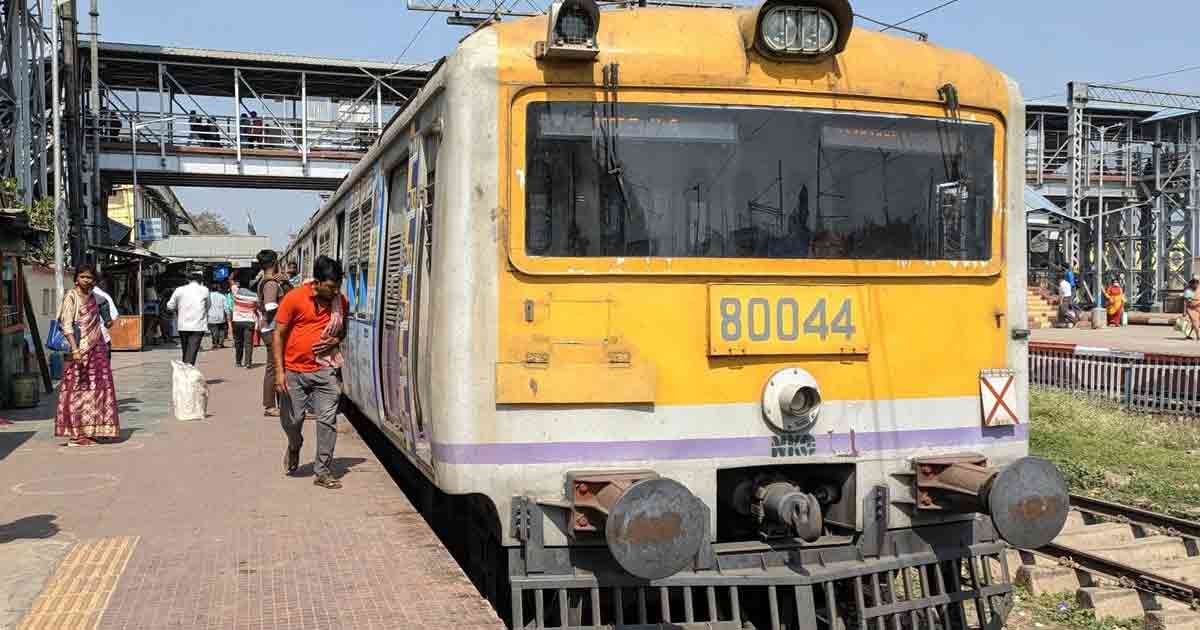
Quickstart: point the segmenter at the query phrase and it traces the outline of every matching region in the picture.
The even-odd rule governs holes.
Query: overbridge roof
[[[305,73],[308,95],[316,97],[357,98],[378,78],[392,90],[384,89],[384,101],[389,102],[401,101],[396,93],[409,97],[424,83],[434,63],[387,62],[281,54],[106,42],[98,44],[100,80],[112,89],[139,89],[154,91],[159,89],[158,64],[164,64],[171,77],[192,95],[233,97],[235,67],[258,93],[300,95],[300,73]],[[81,52],[87,52],[88,42],[81,42]],[[168,78],[164,83],[164,90],[173,87]]]

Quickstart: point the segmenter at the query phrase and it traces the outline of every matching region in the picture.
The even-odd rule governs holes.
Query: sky
[[[1179,92],[1200,93],[1200,58],[1196,57],[1195,26],[1200,20],[1200,4],[1192,0],[1157,0],[1146,6],[1115,0],[960,0],[904,26],[929,33],[931,43],[968,51],[997,66],[1020,83],[1026,97],[1063,100],[1067,80],[1114,83],[1196,66],[1187,72],[1136,82],[1135,86]],[[302,0],[219,0],[163,2],[159,0],[99,0],[101,39],[105,41],[328,56],[404,63],[434,60],[450,52],[467,30],[445,25],[445,15],[407,10],[404,0],[341,0],[337,2]],[[298,228],[320,203],[316,192],[185,188],[175,190],[190,211],[214,210],[225,216],[236,233],[246,230],[246,210],[250,210],[258,233],[270,235],[276,248],[285,246],[289,231]],[[945,0],[851,0],[856,12],[885,22],[898,21],[940,4]],[[82,28],[86,28],[87,1],[79,1]],[[860,20],[857,27],[878,28]]]

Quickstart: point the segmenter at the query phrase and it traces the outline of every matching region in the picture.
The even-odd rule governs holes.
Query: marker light
[[[535,56],[540,59],[551,59],[589,61],[594,60],[598,53],[597,37],[600,14],[595,0],[554,0],[549,8],[546,40],[535,44]]]

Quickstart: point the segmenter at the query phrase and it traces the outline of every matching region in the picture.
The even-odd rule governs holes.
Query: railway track
[[[1097,617],[1133,618],[1144,616],[1147,630],[1200,630],[1200,523],[1080,495],[1071,495],[1072,511],[1063,532],[1050,544],[1038,549],[1014,551],[1009,563],[1018,565],[1015,579],[1034,594],[1074,592],[1078,603],[1095,610]]]

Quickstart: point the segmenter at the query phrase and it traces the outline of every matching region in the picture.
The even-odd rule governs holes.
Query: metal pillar
[[[31,115],[29,97],[30,90],[29,63],[29,52],[27,46],[27,12],[23,2],[12,2],[9,7],[9,19],[5,33],[8,43],[8,86],[16,111],[16,124],[12,132],[12,149],[9,155],[12,165],[12,172],[17,182],[18,190],[22,192],[22,202],[28,206],[32,203],[32,190],[31,173],[28,167],[31,155]]]
[[[164,82],[163,80],[164,68],[162,63],[157,64],[157,77],[159,101],[158,116],[163,118],[166,114]],[[162,166],[166,166],[165,143],[165,134],[160,130],[159,135],[160,160]]]
[[[1154,200],[1155,218],[1153,230],[1154,240],[1154,248],[1151,259],[1154,269],[1154,308],[1161,311],[1163,306],[1163,300],[1162,289],[1165,285],[1166,271],[1164,266],[1159,262],[1167,248],[1165,246],[1165,236],[1161,220],[1156,220],[1165,215],[1165,201],[1160,192],[1162,188],[1162,123],[1155,123],[1155,141],[1153,147],[1154,189],[1152,195]]]
[[[235,129],[234,135],[236,151],[236,158],[240,168],[242,163],[241,144],[241,127],[240,120],[241,108],[240,85],[241,81],[240,76],[240,69],[234,68],[234,109],[232,119],[232,123]]]
[[[1099,196],[1096,214],[1096,225],[1094,237],[1095,261],[1095,274],[1094,307],[1092,311],[1092,328],[1103,328],[1106,324],[1106,312],[1103,304],[1104,286],[1104,273],[1106,253],[1106,244],[1104,238],[1104,223],[1107,217],[1105,211],[1105,191],[1104,187],[1105,155],[1105,136],[1108,129],[1100,126]]]
[[[69,227],[66,223],[63,202],[61,113],[59,75],[59,37],[58,0],[49,0],[51,8],[50,24],[52,40],[50,54],[52,62],[52,72],[53,148],[53,161],[54,181],[53,185],[54,205],[54,239],[56,290],[56,304],[61,304],[65,295],[63,241]]]
[[[308,110],[307,87],[307,73],[302,72],[300,80],[301,88],[301,121],[302,125],[301,134],[301,151],[302,163],[307,174],[308,170]]]
[[[1084,162],[1084,124],[1083,117],[1087,102],[1087,85],[1070,82],[1068,88],[1069,197],[1068,202],[1068,213],[1074,217],[1082,217],[1082,206],[1085,189],[1086,164]],[[1080,247],[1080,238],[1077,231],[1071,231],[1065,241],[1065,257],[1072,268],[1078,268],[1081,262]]]
[[[376,80],[375,82],[376,100],[376,129],[377,133],[381,133],[383,124],[382,113],[382,90],[380,81]]]

